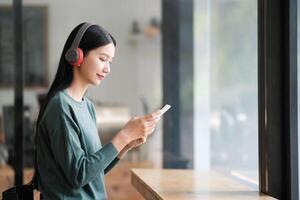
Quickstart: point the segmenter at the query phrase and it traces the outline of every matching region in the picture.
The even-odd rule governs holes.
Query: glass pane
[[[257,1],[239,0],[195,0],[195,73],[196,79],[195,90],[196,114],[195,141],[198,145],[195,148],[195,169],[211,169],[218,170],[238,178],[251,184],[255,187],[258,187],[258,122],[257,83]]]
[[[5,0],[0,8],[0,74],[1,78],[0,85],[0,169],[2,170],[0,173],[1,177],[0,184],[0,199],[2,196],[2,191],[12,186],[14,182],[14,177],[12,174],[13,170],[14,156],[14,144],[15,140],[14,121],[14,96],[14,77],[15,73],[14,62],[14,45],[13,41],[14,37],[14,28],[12,8],[12,0]]]

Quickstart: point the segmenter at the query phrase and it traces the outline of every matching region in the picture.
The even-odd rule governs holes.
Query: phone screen
[[[168,104],[167,104],[162,108],[160,109],[161,113],[160,116],[161,116],[171,108],[172,107]]]

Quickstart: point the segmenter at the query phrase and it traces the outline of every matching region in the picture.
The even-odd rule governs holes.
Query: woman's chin
[[[96,86],[100,85],[102,81],[100,80],[96,80],[98,81],[94,81],[92,84]]]

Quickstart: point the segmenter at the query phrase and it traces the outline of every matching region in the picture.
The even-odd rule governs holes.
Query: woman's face
[[[78,68],[81,79],[88,84],[99,85],[103,79],[107,76],[110,71],[110,65],[114,56],[115,51],[115,47],[113,43],[108,44],[89,51],[87,55],[84,58],[82,64]]]

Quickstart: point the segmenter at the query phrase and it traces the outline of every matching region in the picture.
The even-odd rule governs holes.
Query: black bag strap
[[[34,196],[33,189],[34,189],[32,185],[24,185],[20,186],[16,186],[11,188],[4,191],[3,190],[2,196],[3,200],[34,200]]]
[[[30,182],[29,181],[29,185],[33,186],[33,188],[39,190],[38,185],[38,173],[37,158],[37,139],[38,141],[37,136],[38,138],[37,130],[35,130],[35,146],[34,161],[34,174]]]

